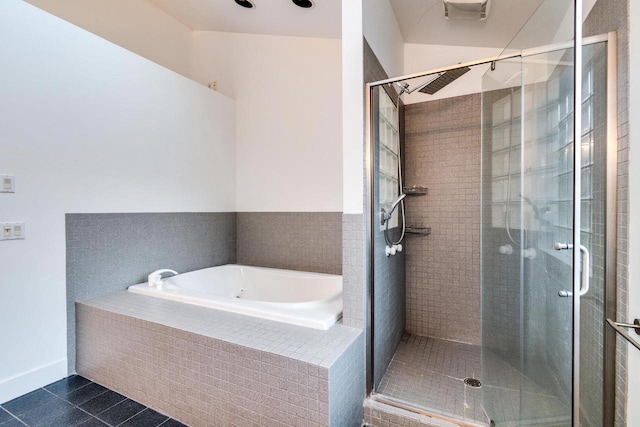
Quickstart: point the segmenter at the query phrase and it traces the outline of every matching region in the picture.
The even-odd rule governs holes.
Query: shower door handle
[[[580,244],[581,260],[581,285],[579,294],[582,296],[586,295],[588,293],[590,286],[590,255],[588,249],[584,246]],[[555,243],[553,247],[557,250],[572,249],[573,245],[565,243]],[[558,292],[558,296],[563,297],[573,297],[573,292],[565,290],[561,290]]]
[[[584,296],[588,293],[590,285],[590,255],[588,249],[584,246],[580,244],[580,250],[582,258],[582,268],[581,281],[580,296]]]

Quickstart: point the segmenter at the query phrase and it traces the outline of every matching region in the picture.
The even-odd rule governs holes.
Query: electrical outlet
[[[25,222],[4,222],[0,223],[0,227],[3,233],[0,236],[0,240],[21,240],[25,239]]]
[[[208,87],[209,89],[217,91],[217,81],[213,81],[208,84]]]
[[[9,175],[3,174],[5,175],[0,175],[0,193],[15,193],[15,176],[11,175]]]

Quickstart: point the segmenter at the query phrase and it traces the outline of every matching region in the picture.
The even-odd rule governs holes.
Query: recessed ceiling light
[[[293,3],[298,6],[302,8],[307,8],[305,9],[311,8],[315,5],[314,4],[311,0],[292,0]]]
[[[255,4],[252,1],[248,0],[235,0],[235,3],[245,8],[249,8],[250,9],[255,8]]]

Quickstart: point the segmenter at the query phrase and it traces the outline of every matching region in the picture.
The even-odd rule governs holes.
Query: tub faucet
[[[173,270],[169,269],[161,269],[155,271],[148,275],[148,286],[153,287],[158,287],[158,288],[162,287],[163,282],[162,281],[162,274],[165,273],[172,273],[175,275],[179,274],[179,273]]]

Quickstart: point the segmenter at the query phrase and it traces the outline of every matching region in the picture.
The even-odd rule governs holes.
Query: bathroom
[[[278,35],[250,34],[232,27],[193,31],[168,13],[172,1],[139,1],[125,13],[114,3],[93,1],[88,12],[72,2],[59,2],[55,14],[116,44],[109,43],[19,1],[7,2],[2,27],[11,43],[2,46],[14,67],[3,67],[3,93],[12,100],[3,116],[3,151],[0,174],[15,174],[16,193],[0,194],[4,221],[24,221],[27,238],[0,244],[5,270],[2,281],[3,341],[12,346],[0,371],[0,401],[7,401],[64,377],[73,370],[73,302],[105,294],[142,281],[153,269],[170,268],[183,272],[218,264],[237,263],[343,275],[343,327],[363,331],[356,339],[362,347],[362,367],[367,361],[364,343],[367,265],[364,149],[363,84],[384,79],[370,76],[363,35],[389,78],[499,55],[509,39],[494,47],[466,47],[461,41],[414,43],[398,28],[403,18],[389,1],[334,2],[324,28],[311,25],[320,19],[304,21],[305,34],[290,32],[282,21]],[[601,2],[593,6],[612,21],[600,20],[594,35],[618,29],[620,46],[628,46],[630,28],[616,24],[638,15],[628,2]],[[437,238],[438,229],[426,217],[421,227],[432,227],[432,236],[409,236],[402,254],[410,264],[412,242]],[[431,19],[443,19],[441,2],[430,1],[418,8]],[[408,215],[413,203],[433,203],[434,186],[426,196],[406,199]],[[271,7],[288,7],[287,2],[257,2],[256,13]],[[635,355],[630,347],[627,378],[633,378]],[[325,10],[320,4],[308,11],[293,9],[297,17]],[[627,198],[622,198],[619,223],[628,215]],[[21,24],[35,33],[31,38],[19,37]],[[118,44],[166,68],[127,54]],[[620,70],[627,70],[629,58],[620,54]],[[33,1],[36,6],[55,8],[51,1]],[[246,12],[229,0],[231,14]],[[635,294],[632,287],[626,290],[630,308]],[[634,313],[621,312],[617,319],[632,318]],[[626,419],[633,420],[634,408],[630,405]],[[452,21],[452,25],[484,25]],[[411,185],[432,185],[427,182],[406,182]],[[633,397],[632,381],[625,387]],[[631,263],[625,254],[618,263]],[[221,96],[207,90],[210,83]],[[368,391],[362,384],[361,401]]]

